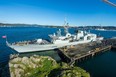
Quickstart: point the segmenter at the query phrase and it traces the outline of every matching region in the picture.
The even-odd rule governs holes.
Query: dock
[[[73,65],[73,64],[76,62],[74,61],[79,62],[83,60],[88,58],[93,57],[98,54],[101,53],[105,52],[112,49],[112,48],[115,49],[116,49],[116,39],[106,39],[106,40],[94,42],[87,43],[81,44],[70,46],[66,46],[58,49],[59,52],[63,54],[64,57],[65,55],[65,59],[68,59],[68,63],[71,65]]]

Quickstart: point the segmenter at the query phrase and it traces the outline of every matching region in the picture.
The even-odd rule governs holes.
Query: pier
[[[110,48],[113,50],[116,50],[116,45],[114,45]]]
[[[59,52],[63,54],[63,57],[64,55],[66,60],[67,58],[67,62],[70,64],[68,65],[72,65],[76,62],[74,61],[78,62],[82,61],[91,57],[93,57],[98,54],[105,52],[112,49],[116,49],[116,39],[106,39],[102,41],[93,42],[82,44],[75,45],[71,46],[66,46],[58,49]]]

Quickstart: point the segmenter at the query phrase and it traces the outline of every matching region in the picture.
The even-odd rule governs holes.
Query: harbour
[[[84,0],[6,0],[0,0],[0,10],[1,8],[0,17],[0,72],[0,77],[116,77],[116,21],[115,23],[116,17],[116,4],[115,0],[88,0],[90,1]]]
[[[38,32],[39,33],[40,29],[37,28],[27,28],[29,30],[26,32],[26,31],[24,31],[25,30],[25,28],[9,28],[9,30],[8,30],[8,27],[7,30],[6,29],[3,29],[4,31],[8,35],[8,37],[11,37],[12,36],[13,37],[14,36],[15,40],[12,39],[10,38],[8,38],[9,41],[13,42],[17,40],[18,41],[19,40],[33,39],[37,37],[40,37],[41,35],[37,36],[35,32]],[[9,55],[16,52],[15,51],[13,51],[7,47],[6,47],[6,45],[5,45],[5,40],[4,39],[1,39],[2,40],[2,48],[1,48],[3,52],[1,52],[1,54],[0,54],[1,56],[0,56],[1,58],[0,59],[1,59],[1,62],[6,62],[8,59],[9,58]],[[99,56],[101,56],[102,59],[102,55],[109,54],[110,55],[111,54],[111,55],[115,55],[115,52],[109,52],[109,51],[102,54],[101,55],[94,56],[93,58],[90,58],[88,57],[89,58],[81,59],[81,60],[79,60],[77,65],[81,66],[82,68],[85,67],[84,69],[87,69],[87,71],[90,71],[90,74],[91,74],[91,71],[90,70],[88,70],[89,69],[89,67],[85,67],[87,65],[86,62],[88,62],[88,59],[90,61],[97,58],[98,57],[99,58]],[[103,32],[92,30],[91,32],[99,34],[100,32],[102,36],[104,36],[105,38],[110,38],[112,37],[115,36],[115,31],[112,32],[110,31],[108,32],[108,31],[105,31],[105,32],[102,31]],[[40,52],[37,52],[37,53],[34,52],[34,53],[31,54],[37,54],[38,53],[38,55],[48,55],[51,54],[50,56],[52,57],[53,56],[54,59],[57,59],[60,60],[60,58],[58,58],[59,57],[59,55],[57,55],[58,53],[57,52],[54,53],[54,51],[52,51],[50,53],[46,53],[46,52],[43,53],[42,54],[39,54]],[[48,30],[48,34],[45,34],[43,33],[44,35],[41,37],[48,38],[48,37],[46,37],[47,35],[54,32],[54,30],[59,30],[56,28],[55,29],[52,29],[52,28],[45,28],[46,30]],[[21,38],[16,39],[17,37],[16,37],[17,34],[19,34],[18,36],[24,36],[25,35],[25,33],[28,33],[26,34],[28,38],[25,37],[21,39]],[[36,36],[31,36],[31,37],[28,37],[30,35],[30,31],[35,31],[33,33],[31,33],[32,34]],[[12,33],[9,32],[12,32],[13,29],[15,31],[15,35],[13,35]],[[113,59],[113,56],[106,57],[105,59],[108,59],[109,57]],[[23,32],[23,34],[19,34],[21,30]],[[4,35],[4,33],[2,34],[2,30],[1,30],[1,36]],[[72,31],[72,29],[69,29],[70,32],[73,33],[73,32],[71,32]],[[109,33],[109,36],[107,37],[107,33]],[[25,55],[27,55],[31,53],[27,53]],[[6,55],[3,58],[2,55]],[[110,67],[110,66],[107,66],[106,70],[108,67]],[[94,65],[91,65],[91,67],[93,66],[94,67]],[[15,30],[15,29],[19,29],[19,30]],[[83,65],[85,61],[85,65]],[[104,62],[103,60],[101,63]],[[90,62],[90,64],[93,64]],[[99,75],[98,73],[100,73],[100,72],[97,73]],[[96,74],[93,75],[95,76]],[[43,29],[41,29],[42,31]],[[51,32],[52,30],[53,32]],[[110,51],[112,51],[111,49]],[[96,60],[94,60],[95,62]],[[116,62],[114,61],[114,63]],[[92,71],[93,73],[94,71]],[[98,61],[100,61],[98,60]],[[75,62],[75,63],[77,63]],[[62,30],[62,29],[61,29]],[[44,31],[43,31],[44,32]],[[50,31],[50,32],[49,31]],[[46,54],[45,54],[46,53]],[[113,54],[112,54],[113,53]],[[7,56],[8,55],[8,56]],[[106,55],[107,56],[107,55]],[[113,62],[112,62],[113,63]],[[82,63],[82,64],[81,64]],[[97,63],[96,63],[97,64]],[[114,67],[115,68],[115,67]],[[88,69],[87,68],[88,68]],[[93,68],[94,69],[94,68]],[[97,71],[97,70],[96,70]]]

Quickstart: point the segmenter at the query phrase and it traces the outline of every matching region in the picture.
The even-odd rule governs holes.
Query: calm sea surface
[[[16,51],[12,50],[6,46],[5,41],[6,40],[2,38],[3,35],[7,35],[7,38],[10,44],[11,43],[20,41],[29,40],[33,40],[38,38],[49,39],[48,35],[51,34],[55,33],[58,29],[59,28],[54,28],[38,27],[0,27],[0,66],[4,63],[8,61],[9,57],[10,54],[17,53]],[[96,56],[90,59],[88,59],[84,61],[77,64],[77,66],[79,66],[84,69],[88,71],[89,73],[90,71],[91,76],[94,77],[116,77],[116,51],[109,51],[111,52],[106,52],[102,54]],[[50,56],[55,59],[55,60],[60,61],[60,57],[58,56],[57,52],[53,51],[48,51],[50,52],[40,52],[32,53],[20,54],[22,55],[26,55],[26,56],[34,54],[42,55],[46,55]],[[110,38],[115,36],[116,38],[116,31],[101,31],[91,30],[92,33],[100,34],[100,35],[105,37],[106,38]],[[69,32],[74,33],[74,30],[76,29],[69,29]],[[63,30],[62,28],[61,30]]]

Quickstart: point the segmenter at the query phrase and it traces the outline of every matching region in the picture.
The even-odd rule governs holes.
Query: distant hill
[[[83,27],[81,26],[77,28],[82,29],[99,29],[112,30],[116,30],[116,26],[85,26]]]
[[[62,26],[50,25],[44,25],[32,24],[22,24],[18,23],[14,24],[6,23],[0,23],[0,27],[50,27],[59,28],[64,26]]]
[[[16,24],[4,23],[0,23],[0,27],[44,27],[57,28],[63,28],[63,26],[55,25],[45,25],[31,24],[22,24],[18,23]],[[103,28],[101,29],[112,30],[116,30],[116,26],[68,26],[71,28],[84,29],[100,29]]]

